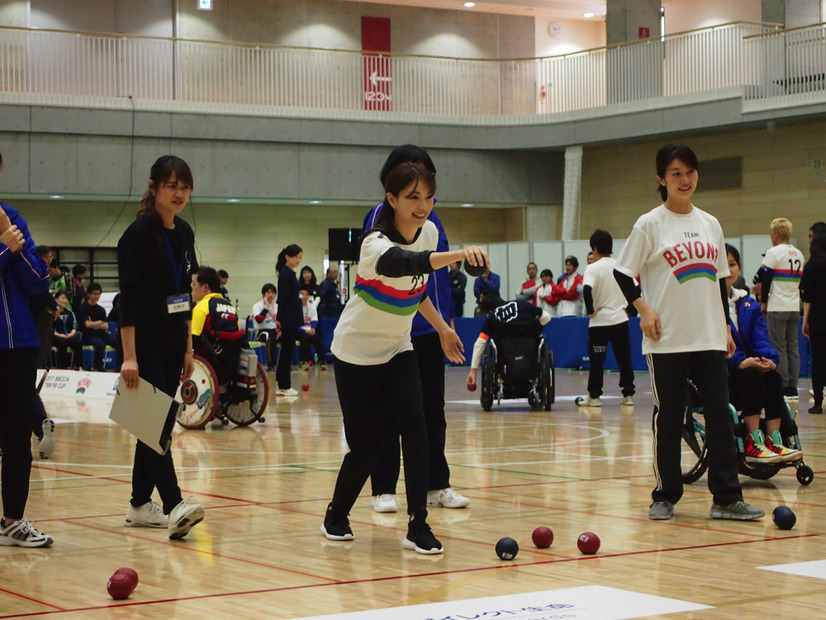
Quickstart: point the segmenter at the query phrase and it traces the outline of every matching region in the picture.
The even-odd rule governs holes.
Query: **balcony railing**
[[[475,60],[225,43],[106,34],[0,28],[0,99],[27,98],[66,102],[125,97],[164,104],[213,104],[225,109],[277,108],[303,114],[365,112],[371,115],[394,113],[432,118],[487,117],[538,116],[564,113],[587,114],[607,106],[640,106],[658,98],[712,92],[722,88],[742,87],[745,99],[755,105],[778,105],[778,99],[801,94],[822,100],[826,91],[826,26],[821,25],[784,31],[766,25],[738,23],[549,58],[505,60]]]

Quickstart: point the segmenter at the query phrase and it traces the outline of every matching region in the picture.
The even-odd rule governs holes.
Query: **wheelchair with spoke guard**
[[[176,419],[181,426],[190,429],[201,429],[214,418],[226,425],[231,422],[239,426],[246,426],[256,422],[263,423],[269,396],[269,384],[264,367],[258,362],[256,354],[248,348],[242,348],[238,357],[230,355],[222,359],[223,352],[210,349],[209,360],[199,354],[194,356],[194,371],[191,378],[181,384],[176,398],[183,404]]]
[[[531,409],[550,410],[555,400],[555,372],[553,362],[553,354],[547,345],[542,326],[534,321],[528,323],[516,323],[506,324],[501,334],[489,339],[486,344],[479,370],[481,374],[480,386],[480,404],[485,411],[491,411],[494,401],[500,403],[502,399],[518,399],[527,397]]]
[[[696,386],[690,379],[688,383],[684,422],[682,431],[683,441],[690,451],[688,467],[684,463],[682,477],[684,483],[693,483],[703,475],[708,467],[707,448],[705,442],[706,432],[702,406]],[[792,461],[769,463],[759,463],[747,462],[745,454],[745,439],[747,431],[739,413],[729,403],[729,410],[733,418],[739,473],[760,480],[768,480],[783,468],[792,467],[796,468],[796,478],[801,485],[810,485],[814,478],[814,473],[811,467],[805,464],[802,457]],[[786,413],[781,420],[780,433],[786,448],[801,450],[801,445],[794,413],[786,403]],[[765,420],[761,418],[761,427],[765,433]]]

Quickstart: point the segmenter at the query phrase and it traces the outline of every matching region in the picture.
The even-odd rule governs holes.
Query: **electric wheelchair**
[[[269,384],[264,367],[258,362],[256,354],[243,343],[236,350],[216,343],[205,347],[204,355],[194,355],[194,371],[191,378],[181,384],[176,398],[183,403],[176,421],[187,429],[201,429],[213,418],[220,420],[226,426],[230,421],[239,426],[247,426],[257,421],[263,423],[269,396]]]
[[[480,404],[485,411],[491,411],[494,402],[500,403],[502,399],[517,399],[526,397],[532,409],[541,409],[550,410],[555,400],[555,374],[552,352],[547,345],[542,326],[534,320],[529,322],[507,323],[502,325],[498,333],[487,341],[479,370],[481,374],[480,386]]]
[[[705,425],[699,395],[695,384],[689,379],[688,383],[684,423],[682,434],[684,442],[691,451],[688,458],[690,465],[686,468],[686,458],[682,459],[684,464],[682,478],[684,483],[693,483],[703,475],[708,467],[707,450],[705,443]],[[760,480],[767,480],[785,467],[795,467],[798,482],[802,485],[810,485],[814,478],[813,469],[804,463],[803,459],[787,462],[765,463],[750,463],[746,461],[744,443],[747,432],[739,413],[729,403],[729,410],[733,419],[738,462],[738,473]],[[786,414],[781,420],[780,433],[786,448],[801,450],[801,446],[794,413],[786,403]],[[765,433],[765,420],[761,418],[761,427]]]

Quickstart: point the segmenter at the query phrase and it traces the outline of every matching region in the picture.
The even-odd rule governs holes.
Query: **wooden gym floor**
[[[596,585],[710,605],[714,609],[676,614],[672,617],[735,618],[756,615],[815,618],[826,615],[826,590],[822,579],[765,571],[756,567],[826,559],[826,418],[808,415],[807,382],[802,382],[799,421],[806,462],[816,471],[812,486],[800,487],[791,468],[764,482],[741,477],[747,501],[767,509],[786,503],[798,515],[795,529],[780,532],[768,517],[752,523],[714,521],[706,517],[711,500],[703,479],[688,487],[672,522],[652,522],[646,518],[652,484],[650,419],[652,406],[648,375],[637,374],[636,407],[620,408],[616,374],[608,374],[602,409],[576,409],[572,397],[584,393],[587,372],[557,372],[557,402],[551,412],[531,412],[526,401],[505,401],[486,414],[464,386],[465,368],[447,368],[447,451],[454,486],[472,500],[468,509],[432,508],[429,521],[446,550],[442,556],[423,556],[401,549],[407,515],[372,513],[368,487],[350,515],[356,541],[328,542],[318,531],[345,448],[332,369],[294,374],[294,387],[308,380],[312,388],[295,399],[271,400],[265,423],[246,428],[176,432],[173,448],[182,489],[205,503],[207,518],[182,542],[169,541],[164,530],[124,528],[129,491],[133,439],[107,419],[108,401],[51,397],[45,404],[57,424],[57,450],[50,460],[35,460],[27,516],[56,540],[52,549],[0,548],[0,618],[53,616],[60,618],[291,618]],[[104,588],[108,577],[121,566],[136,568],[141,584],[127,601],[111,601]],[[581,556],[576,547],[576,537],[586,529],[598,533],[603,545],[596,556]],[[518,539],[521,549],[514,562],[500,561],[493,546],[503,535]],[[536,549],[529,540],[533,528],[548,525],[556,537],[550,549]],[[405,618],[404,613],[387,611],[386,617]]]

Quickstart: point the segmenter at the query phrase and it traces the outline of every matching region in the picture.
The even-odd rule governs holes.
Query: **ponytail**
[[[293,257],[303,252],[302,248],[296,244],[291,244],[282,249],[278,255],[275,268],[276,274],[280,273],[282,269],[286,266],[286,260],[287,256]]]

